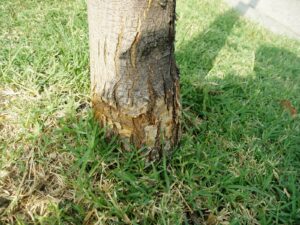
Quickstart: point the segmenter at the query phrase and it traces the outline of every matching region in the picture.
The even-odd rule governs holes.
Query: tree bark
[[[180,128],[179,77],[174,55],[175,19],[175,0],[88,0],[88,12],[90,43],[90,53],[92,96],[92,101],[96,117],[102,126],[108,126],[112,133],[119,135],[126,149],[131,144],[138,148],[146,147],[149,151],[149,160],[162,156],[164,150],[167,155],[179,142]]]

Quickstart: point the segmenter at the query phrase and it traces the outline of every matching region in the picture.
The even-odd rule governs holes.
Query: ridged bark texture
[[[90,59],[91,67],[92,101],[96,117],[102,126],[108,126],[112,133],[119,135],[125,147],[131,144],[138,148],[145,147],[149,150],[149,160],[162,156],[163,150],[168,155],[177,144],[179,139],[180,128],[179,78],[174,55],[175,19],[175,0],[88,0],[89,31],[90,37]]]

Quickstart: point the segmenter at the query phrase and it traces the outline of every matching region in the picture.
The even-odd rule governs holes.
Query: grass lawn
[[[183,115],[183,135],[181,145],[175,152],[172,159],[163,159],[161,163],[146,166],[138,151],[121,152],[117,138],[108,143],[104,137],[105,130],[99,128],[93,119],[90,98],[86,8],[84,0],[0,0],[0,188],[0,224],[230,224],[300,224],[300,116],[296,113],[300,108],[300,43],[286,38],[274,35],[259,26],[240,17],[219,0],[178,0],[177,43],[176,55],[181,72]]]

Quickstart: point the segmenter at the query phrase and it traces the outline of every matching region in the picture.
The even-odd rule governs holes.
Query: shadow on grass
[[[254,70],[258,77],[264,77],[279,76],[283,79],[289,79],[293,80],[298,81],[300,80],[300,58],[293,53],[287,50],[282,48],[278,48],[271,46],[263,45],[257,50],[255,55],[256,57]]]
[[[181,47],[177,53],[177,58],[182,74],[182,94],[185,120],[184,121],[185,135],[182,147],[175,158],[186,165],[192,176],[199,177],[198,181],[192,180],[188,183],[196,188],[195,182],[200,182],[198,187],[203,189],[198,192],[194,192],[189,203],[197,209],[197,205],[192,201],[202,195],[202,201],[210,202],[206,207],[211,210],[219,206],[217,212],[229,206],[231,211],[239,210],[235,202],[239,202],[246,207],[256,200],[257,205],[251,209],[256,216],[247,218],[236,214],[232,222],[241,223],[253,223],[257,221],[264,224],[271,224],[276,222],[293,224],[300,219],[297,209],[300,205],[299,181],[300,167],[300,147],[299,118],[296,114],[299,107],[300,79],[300,58],[288,50],[271,46],[263,45],[258,48],[255,54],[254,76],[241,77],[236,74],[228,74],[222,79],[204,79],[213,67],[215,59],[226,42],[227,38],[234,26],[238,24],[239,17],[232,11],[227,11],[213,22],[209,28]],[[203,118],[199,126],[195,122],[195,117]],[[285,188],[294,196],[290,197],[284,193]],[[273,170],[280,171],[280,178],[275,175]],[[207,194],[204,190],[207,186],[212,188]],[[259,201],[266,201],[267,207],[263,206]],[[231,171],[238,171],[238,175]]]
[[[223,47],[226,43],[227,38],[230,34],[233,28],[239,22],[239,16],[234,10],[228,10],[213,21],[208,28],[188,42],[180,46],[179,47],[176,53],[176,58],[180,68],[182,76],[181,75],[182,102],[183,106],[190,108],[199,113],[201,117],[204,117],[202,108],[206,108],[204,102],[206,97],[204,91],[198,91],[197,88],[203,89],[202,81],[213,67],[216,58]],[[193,84],[199,83],[198,88]]]
[[[212,23],[208,28],[188,42],[182,45],[176,53],[178,63],[182,68],[182,64],[184,64],[189,72],[197,70],[199,77],[204,78],[207,73],[212,69],[214,62],[219,52],[225,44],[228,36],[229,36],[235,24],[238,22],[239,18],[238,14],[233,10],[228,10],[217,18]]]

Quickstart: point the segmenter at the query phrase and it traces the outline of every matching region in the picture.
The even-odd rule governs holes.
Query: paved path
[[[247,17],[256,21],[267,28],[276,33],[289,36],[300,40],[300,0],[223,0],[231,6],[239,11]]]

